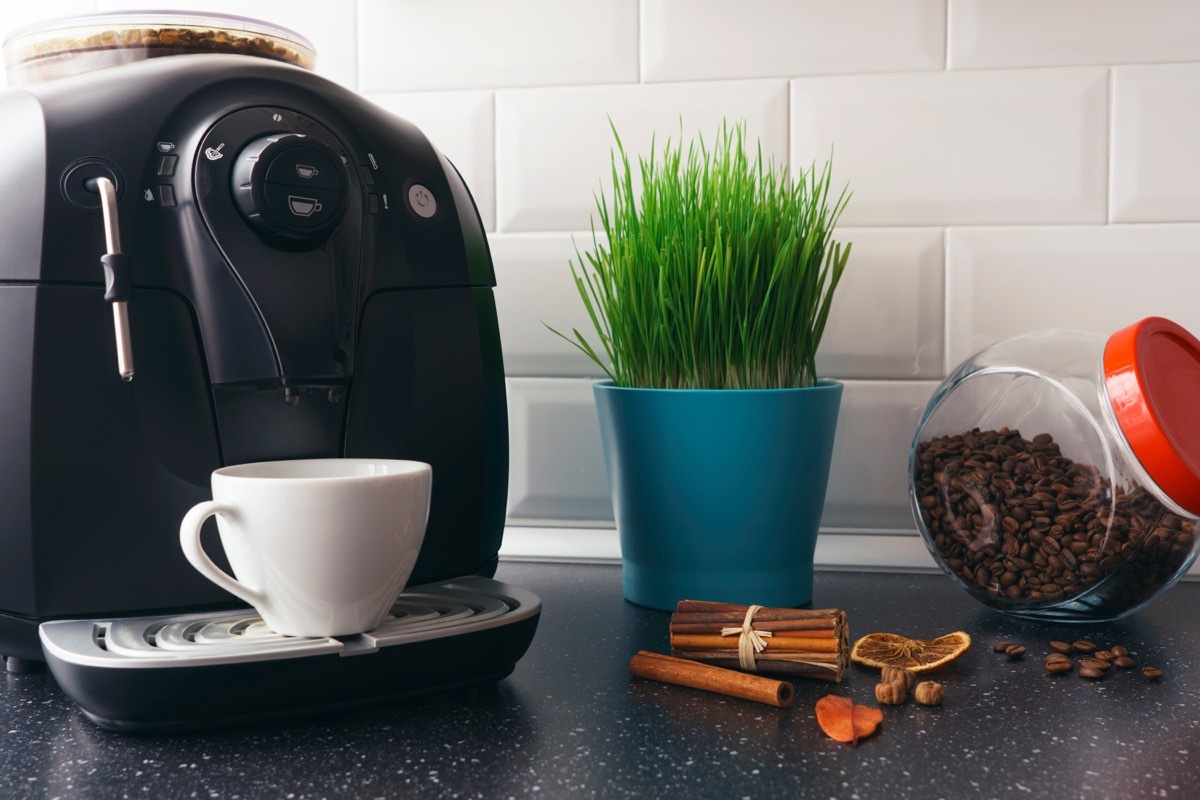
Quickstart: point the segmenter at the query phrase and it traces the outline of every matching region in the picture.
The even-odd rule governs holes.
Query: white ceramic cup
[[[379,627],[409,578],[422,545],[429,511],[432,471],[428,464],[414,461],[374,459],[313,459],[242,464],[218,469],[212,473],[213,500],[197,504],[184,517],[180,530],[181,547],[189,562],[206,578],[254,606],[274,632],[291,636],[320,637],[351,635]],[[201,524],[216,514],[221,542],[236,578],[218,568],[200,546]]]

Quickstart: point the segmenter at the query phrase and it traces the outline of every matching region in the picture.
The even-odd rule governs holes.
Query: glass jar
[[[285,28],[258,20],[227,14],[174,11],[130,11],[105,13],[48,20],[15,31],[3,43],[6,77],[10,87],[25,86],[116,65],[163,56],[202,53],[219,53],[251,56],[286,62],[312,70],[317,53],[307,39]]]
[[[1200,515],[1200,341],[1172,321],[1152,316],[1108,336],[1060,330],[1023,335],[986,348],[959,365],[934,393],[918,426],[910,454],[910,496],[919,530],[938,565],[977,598],[993,608],[1025,617],[1091,622],[1122,618],[1151,602],[1184,575],[1197,556],[1196,520]]]

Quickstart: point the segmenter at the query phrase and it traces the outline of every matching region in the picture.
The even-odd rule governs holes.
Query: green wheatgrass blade
[[[744,124],[720,126],[710,146],[701,136],[684,147],[681,122],[679,141],[651,142],[650,156],[637,158],[637,172],[612,121],[615,146],[611,160],[611,190],[596,193],[597,219],[606,244],[600,246],[594,219],[591,252],[577,255],[569,266],[600,346],[594,347],[577,329],[570,338],[550,328],[592,359],[618,386],[656,388],[776,388],[813,385],[816,381],[815,355],[829,316],[832,298],[849,257],[850,246],[833,241],[832,232],[850,197],[845,188],[831,205],[832,164],[801,170],[795,181],[763,156],[761,143],[747,153]]]

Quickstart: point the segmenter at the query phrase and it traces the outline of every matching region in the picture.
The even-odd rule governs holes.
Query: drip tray
[[[343,708],[423,696],[502,679],[510,673],[531,643],[540,613],[540,598],[525,590],[487,578],[471,576],[441,583],[412,587],[399,596],[384,624],[369,632],[347,637],[321,638],[288,637],[271,632],[253,610],[150,617],[43,622],[39,630],[47,663],[59,684],[93,722],[111,730],[134,731],[207,728],[324,712]]]

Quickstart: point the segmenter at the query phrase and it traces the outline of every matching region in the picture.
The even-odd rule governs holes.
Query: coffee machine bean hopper
[[[541,609],[536,595],[492,579],[503,531],[508,455],[506,399],[490,252],[475,204],[457,171],[415,127],[312,72],[312,44],[283,28],[239,17],[147,12],[94,15],[38,25],[12,35],[3,45],[10,86],[0,97],[0,231],[1,368],[0,493],[7,511],[0,525],[0,652],[13,670],[46,660],[61,686],[95,723],[121,731],[221,725],[409,697],[500,679],[512,670],[532,641]],[[248,609],[191,569],[179,548],[178,526],[187,508],[209,497],[209,473],[222,465],[277,459],[360,456],[422,460],[433,464],[433,494],[426,538],[412,578],[382,628],[358,636],[313,640],[276,636]],[[206,550],[221,559],[215,530],[204,533]]]

